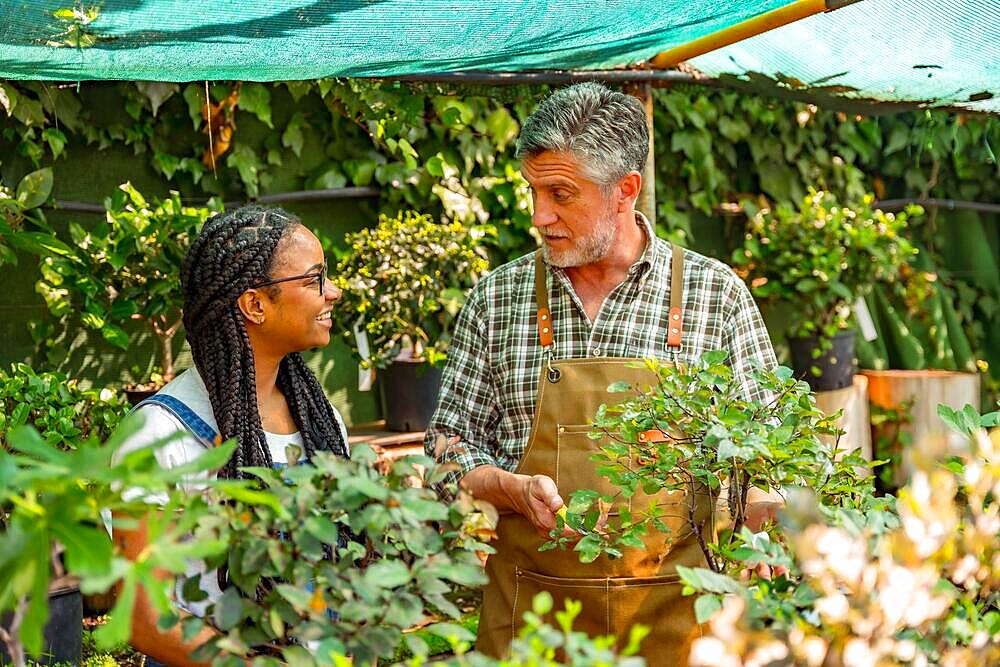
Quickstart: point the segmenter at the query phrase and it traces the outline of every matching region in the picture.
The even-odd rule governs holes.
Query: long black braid
[[[220,477],[235,478],[242,476],[241,466],[273,466],[257,404],[254,359],[243,316],[237,304],[238,297],[250,287],[269,278],[280,243],[301,221],[282,209],[247,206],[210,218],[191,246],[182,267],[181,281],[184,298],[183,321],[195,364],[206,386],[222,440],[236,436],[238,445],[232,457],[219,473]],[[331,406],[315,376],[297,352],[286,356],[280,364],[277,382],[302,437],[306,457],[310,459],[316,451],[331,451],[342,456],[348,456],[343,436]]]

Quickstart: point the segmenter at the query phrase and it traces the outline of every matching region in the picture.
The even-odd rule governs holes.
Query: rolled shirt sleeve
[[[498,465],[496,428],[499,421],[499,411],[489,358],[486,318],[482,293],[483,281],[473,290],[459,315],[448,350],[448,358],[443,374],[438,406],[427,429],[424,444],[426,453],[441,463],[452,462],[459,464],[461,476],[476,467],[484,465]],[[452,443],[456,435],[460,440]]]
[[[729,352],[729,363],[742,387],[744,398],[767,402],[774,398],[773,393],[763,388],[753,379],[752,372],[756,365],[771,371],[778,365],[769,334],[759,310],[746,284],[730,271],[731,279],[726,287],[730,294],[723,302],[728,307],[723,320],[722,340],[723,348]]]

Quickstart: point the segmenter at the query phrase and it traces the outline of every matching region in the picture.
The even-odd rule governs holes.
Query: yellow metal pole
[[[819,13],[850,4],[858,0],[796,0],[790,4],[663,52],[653,57],[649,63],[655,68],[669,68],[695,57]]]

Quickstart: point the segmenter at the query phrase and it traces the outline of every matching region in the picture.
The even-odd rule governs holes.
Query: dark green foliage
[[[849,326],[854,302],[868,291],[876,280],[893,281],[901,268],[916,254],[916,249],[904,238],[908,219],[923,212],[919,207],[909,207],[906,213],[890,214],[872,208],[873,195],[867,195],[856,204],[841,203],[833,194],[811,190],[796,208],[780,203],[774,210],[762,209],[752,216],[743,248],[733,252],[733,263],[745,272],[753,293],[758,299],[782,301],[794,306],[796,317],[788,335],[830,337]]]
[[[228,552],[209,561],[209,566],[226,568],[231,586],[210,608],[205,620],[225,634],[201,647],[193,657],[226,665],[234,655],[255,656],[254,664],[333,664],[336,656],[352,655],[357,662],[368,664],[375,658],[392,656],[403,637],[401,631],[423,620],[427,610],[457,619],[461,612],[445,595],[456,586],[482,585],[486,578],[477,552],[490,550],[466,530],[475,505],[463,497],[445,505],[428,486],[439,481],[449,472],[424,456],[395,461],[385,475],[376,470],[373,450],[360,445],[349,460],[324,453],[317,454],[311,465],[294,465],[279,471],[259,467],[249,470],[261,481],[220,481],[216,486],[219,504],[215,515],[203,518],[194,531],[197,540],[220,541],[230,545]],[[306,652],[298,641],[310,642],[311,650]]]
[[[404,346],[412,346],[414,359],[426,358],[432,364],[443,362],[454,323],[470,289],[489,268],[484,245],[486,237],[496,237],[495,229],[490,226],[467,227],[458,222],[442,224],[414,211],[405,211],[394,217],[380,216],[378,226],[346,236],[347,247],[336,267],[333,279],[343,292],[343,300],[333,312],[335,329],[343,331],[348,343],[358,351],[352,328],[362,316],[371,351],[365,365],[384,367],[390,364]]]
[[[18,427],[27,424],[34,427],[45,441],[62,449],[74,449],[78,442],[94,437],[102,441],[110,436],[128,409],[123,397],[110,389],[86,390],[80,387],[78,381],[57,373],[37,372],[25,364],[14,364],[8,372],[0,371],[0,447],[9,448],[7,440],[10,433]]]
[[[173,192],[168,199],[149,202],[128,182],[105,201],[106,221],[88,228],[72,222],[68,228],[74,246],[68,255],[41,255],[41,277],[35,289],[44,297],[51,314],[65,326],[69,317],[80,309],[80,321],[87,327],[100,332],[106,341],[122,349],[128,348],[129,339],[122,325],[132,319],[142,319],[159,340],[160,354],[157,365],[165,380],[173,379],[173,363],[171,342],[181,325],[182,293],[180,287],[180,266],[190,244],[206,220],[215,212],[211,209],[182,206],[179,193]]]

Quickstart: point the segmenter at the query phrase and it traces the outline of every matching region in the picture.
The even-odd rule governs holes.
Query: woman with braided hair
[[[184,297],[184,326],[195,364],[135,409],[145,417],[142,429],[125,444],[126,451],[184,433],[155,452],[164,468],[182,465],[221,441],[236,437],[237,449],[218,475],[229,478],[241,477],[243,466],[284,466],[289,450],[308,460],[319,450],[347,456],[347,435],[343,422],[299,353],[330,343],[331,311],[341,292],[327,280],[327,266],[320,241],[295,217],[280,209],[246,206],[209,219],[189,250],[180,275]],[[149,657],[146,664],[192,665],[188,654],[208,637],[203,635],[184,643],[179,626],[163,634],[156,628],[157,612],[140,596],[133,614],[132,644]],[[185,578],[178,579],[175,595],[180,609],[201,616],[208,604],[222,595],[217,573],[207,572],[204,563],[192,563]],[[147,544],[144,527],[115,534],[128,556],[135,558]],[[199,603],[185,601],[181,593],[184,579],[197,576],[209,599]],[[199,479],[190,480],[191,488],[197,488]]]

